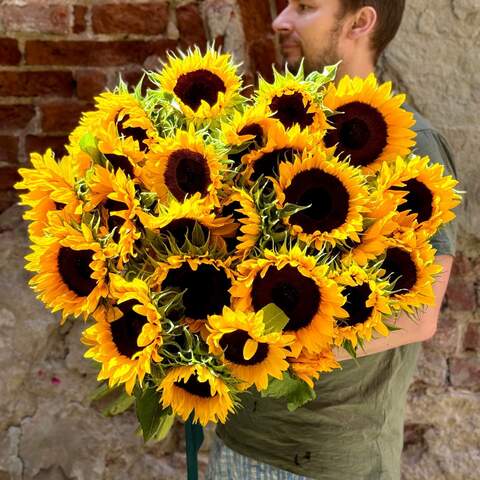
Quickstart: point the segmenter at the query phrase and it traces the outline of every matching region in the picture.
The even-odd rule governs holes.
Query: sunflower
[[[302,130],[308,128],[310,132],[318,132],[323,135],[327,126],[325,114],[321,104],[321,95],[318,94],[319,86],[314,82],[303,80],[303,73],[301,69],[295,76],[287,69],[285,75],[282,75],[274,69],[274,81],[272,85],[260,77],[258,91],[256,95],[256,103],[265,105],[269,114],[283,124],[286,130],[297,124]]]
[[[261,148],[265,146],[268,127],[276,121],[268,117],[268,114],[264,106],[258,105],[246,107],[244,112],[235,111],[232,117],[220,123],[220,138],[222,142],[230,147],[229,159],[233,161],[235,166],[241,163],[241,158],[255,148]]]
[[[209,315],[207,326],[209,333],[207,340],[210,353],[221,358],[235,377],[242,381],[238,388],[243,390],[254,384],[259,391],[267,388],[269,375],[282,380],[283,372],[288,369],[289,364],[285,359],[290,352],[285,348],[295,340],[294,335],[283,335],[280,331],[268,334],[264,333],[263,311],[246,313],[232,310],[225,306],[221,315]]]
[[[398,157],[394,165],[382,167],[377,180],[378,188],[378,195],[388,198],[392,198],[392,203],[396,202],[396,208],[399,213],[394,219],[405,228],[414,226],[422,229],[432,236],[441,225],[452,220],[456,215],[451,211],[460,203],[461,198],[454,189],[458,182],[450,176],[444,176],[444,166],[437,163],[429,164],[429,157],[412,156],[406,159]],[[384,214],[385,208],[378,208],[374,214],[378,217]]]
[[[227,160],[225,156],[212,145],[205,142],[202,135],[196,132],[191,123],[187,131],[177,129],[174,139],[162,139],[153,149],[152,154],[148,156],[141,178],[146,186],[157,194],[162,203],[168,203],[169,194],[180,201],[198,193],[210,204],[218,204],[217,192],[221,186],[222,161]]]
[[[297,245],[288,250],[283,248],[278,252],[264,250],[264,258],[256,258],[244,261],[237,268],[239,277],[232,288],[233,303],[236,310],[247,312],[253,311],[257,312],[270,303],[276,304],[289,317],[289,321],[284,329],[287,333],[296,335],[296,339],[291,348],[294,356],[298,356],[303,346],[313,353],[321,351],[331,344],[334,332],[335,317],[342,318],[347,317],[347,312],[341,308],[345,300],[337,284],[328,277],[328,265],[317,265],[317,259],[304,253]]]
[[[112,134],[122,141],[122,152],[135,163],[140,162],[158,138],[158,134],[150,118],[138,99],[127,91],[119,90],[115,92],[105,92],[95,98],[97,110],[83,114],[78,127],[70,134],[67,149],[73,156],[89,156],[81,150],[81,141],[87,134],[97,137],[106,131],[111,138]],[[116,152],[105,152],[109,154]]]
[[[237,147],[249,141],[254,141],[259,147],[264,145],[266,138],[266,130],[273,121],[268,115],[264,106],[260,105],[247,106],[243,112],[235,111],[230,119],[221,122],[220,138],[224,143],[233,147]]]
[[[391,237],[394,232],[398,230],[398,225],[394,220],[397,212],[391,211],[379,219],[373,220],[368,220],[369,225],[365,228],[363,232],[359,234],[360,238],[360,243],[352,242],[348,251],[342,258],[343,264],[349,264],[353,261],[360,266],[365,266],[370,260],[374,260],[384,251],[387,239]]]
[[[226,248],[222,235],[230,235],[236,228],[230,219],[216,216],[205,204],[198,193],[182,202],[173,199],[166,205],[158,205],[158,212],[155,216],[144,212],[139,212],[139,217],[145,228],[166,235],[171,234],[176,243],[180,248],[188,237],[190,240],[196,223],[200,226],[205,239],[210,235],[210,241],[222,250]]]
[[[233,225],[235,229],[230,235],[225,238],[228,250],[232,253],[233,257],[238,257],[243,260],[252,250],[255,246],[262,232],[262,221],[252,196],[244,190],[238,189],[234,189],[233,191],[223,204],[221,211],[221,216],[227,216],[231,215],[234,221]]]
[[[223,307],[231,304],[230,290],[234,277],[227,263],[220,260],[205,257],[197,258],[191,258],[187,256],[170,256],[167,263],[159,263],[151,279],[151,284],[161,290],[168,288],[178,289],[184,293],[182,299],[184,310],[184,319],[192,331],[196,332],[207,333],[204,327],[208,316],[222,313]]]
[[[54,312],[62,310],[62,325],[69,314],[77,317],[82,314],[85,318],[95,310],[100,299],[107,296],[108,292],[106,279],[107,273],[107,260],[113,253],[107,249],[104,250],[94,238],[91,230],[87,225],[81,224],[81,231],[70,225],[61,223],[61,219],[52,217],[52,222],[45,229],[43,237],[35,239],[31,247],[33,252],[26,256],[27,262],[26,269],[36,273],[29,282],[41,301]]]
[[[335,358],[333,352],[329,349],[327,349],[318,353],[309,353],[307,350],[303,349],[297,358],[288,358],[292,370],[297,377],[304,381],[313,389],[314,385],[313,379],[319,379],[321,372],[330,372],[337,368],[341,368],[341,366]]]
[[[353,347],[357,346],[359,340],[371,340],[373,329],[384,336],[388,335],[389,331],[382,321],[383,316],[392,314],[391,306],[390,287],[388,282],[378,278],[378,273],[373,269],[365,269],[354,263],[335,274],[334,279],[343,289],[342,293],[347,299],[343,307],[348,312],[348,317],[338,320],[335,329],[335,344],[340,347],[346,339],[350,341]]]
[[[147,285],[139,279],[128,282],[118,275],[111,275],[111,298],[117,302],[109,306],[101,306],[93,315],[96,321],[94,325],[84,331],[81,341],[90,347],[84,356],[95,360],[101,363],[102,367],[97,379],[102,380],[108,379],[110,388],[119,384],[125,384],[126,391],[130,396],[137,380],[142,384],[145,374],[151,372],[151,361],[158,362],[162,360],[158,350],[162,343],[160,316],[157,310],[151,301]]]
[[[368,198],[368,191],[365,186],[365,179],[360,170],[329,156],[327,152],[319,149],[315,152],[303,152],[301,157],[297,157],[293,163],[281,163],[279,169],[280,173],[278,182],[274,183],[279,205],[283,206],[287,203],[303,206],[311,206],[284,219],[290,229],[291,233],[307,243],[314,242],[317,249],[321,249],[324,242],[332,244],[350,239],[360,243],[358,234],[363,228],[363,214]]]
[[[99,231],[100,236],[112,235],[112,240],[118,247],[117,253],[119,257],[118,268],[122,268],[129,258],[134,255],[134,242],[140,238],[141,233],[138,229],[135,221],[138,214],[142,211],[135,193],[135,185],[126,175],[122,169],[117,169],[115,174],[96,164],[93,170],[92,174],[87,181],[89,191],[86,196],[87,202],[84,211],[90,211],[95,208],[100,210],[102,221],[102,226]]]
[[[415,144],[414,139],[415,133],[411,128],[415,123],[413,114],[401,108],[405,100],[405,95],[391,95],[391,81],[379,86],[374,75],[370,74],[365,80],[357,77],[351,78],[347,75],[341,79],[337,87],[333,83],[329,85],[324,100],[324,105],[336,113],[328,118],[334,128],[327,131],[324,141],[327,147],[336,146],[335,154],[343,160],[349,158],[350,163],[355,166],[362,167],[366,173],[373,173],[377,171],[384,161],[394,161],[398,155],[407,155]]]
[[[428,243],[426,233],[411,230],[407,230],[397,234],[386,243],[384,251],[379,258],[382,259],[381,273],[383,277],[393,283],[394,287],[392,297],[395,302],[392,306],[396,309],[412,313],[414,309],[427,305],[434,305],[435,299],[433,291],[434,277],[442,271],[442,267],[434,263],[436,250]]]
[[[159,385],[158,389],[161,393],[161,401],[164,408],[171,407],[185,422],[193,411],[194,417],[194,422],[198,422],[204,427],[209,421],[225,423],[228,413],[234,411],[235,407],[231,392],[227,384],[216,374],[205,366],[201,365],[190,365],[171,368]]]
[[[188,120],[204,120],[215,119],[228,115],[243,101],[243,97],[239,93],[242,86],[241,79],[237,73],[237,68],[232,62],[231,54],[219,54],[210,46],[204,56],[196,45],[193,51],[189,50],[187,54],[180,52],[179,57],[169,51],[168,60],[160,73],[152,73],[149,78],[158,85],[160,89],[168,93],[173,94],[179,108]]]
[[[115,124],[111,122],[106,129],[102,129],[97,132],[96,137],[98,141],[98,148],[108,162],[108,166],[112,168],[114,172],[120,169],[128,176],[133,179],[137,179],[140,175],[142,166],[145,159],[145,155],[138,147],[133,137],[120,138],[117,132],[117,128]]]
[[[29,226],[30,237],[41,237],[48,222],[49,215],[61,212],[66,221],[79,221],[82,210],[82,203],[76,194],[75,185],[77,178],[83,174],[87,166],[75,164],[69,156],[63,157],[58,163],[55,159],[52,150],[48,149],[44,155],[32,153],[30,158],[33,168],[20,168],[19,173],[24,179],[15,184],[15,188],[27,191],[20,194],[20,204],[31,208],[24,213],[24,218],[32,222]]]
[[[306,131],[301,131],[300,127],[297,125],[287,130],[280,122],[275,122],[268,125],[266,132],[266,143],[262,148],[254,149],[249,153],[243,156],[241,160],[246,167],[245,174],[245,180],[250,183],[254,182],[259,179],[262,175],[266,177],[275,177],[278,173],[278,166],[283,161],[293,162],[295,155],[297,155],[305,149],[311,147],[314,143],[321,144],[321,139],[317,136],[310,134]]]

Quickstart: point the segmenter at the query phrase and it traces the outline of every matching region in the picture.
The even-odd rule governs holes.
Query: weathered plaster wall
[[[78,1],[0,0],[0,207],[0,329],[0,480],[60,480],[185,479],[182,429],[178,426],[162,444],[145,445],[135,434],[136,420],[132,411],[113,418],[103,418],[100,403],[90,403],[88,396],[96,384],[93,366],[82,357],[83,349],[79,341],[82,322],[67,323],[64,327],[36,301],[26,285],[28,274],[22,269],[27,248],[26,229],[11,190],[18,164],[25,163],[28,151],[52,145],[59,149],[70,127],[95,93],[114,82],[118,69],[134,82],[143,66],[151,66],[167,45],[187,45],[215,38],[251,71],[259,70],[266,75],[275,55],[273,38],[268,26],[272,15],[285,1],[223,0],[183,1],[159,2],[148,2],[156,22],[139,22],[130,7],[139,1]],[[399,89],[408,92],[411,102],[441,130],[455,149],[463,189],[467,189],[466,212],[462,215],[458,254],[437,335],[425,345],[416,380],[410,389],[403,461],[404,478],[410,480],[474,480],[480,468],[480,237],[479,188],[480,161],[477,154],[480,137],[478,115],[480,76],[480,2],[476,0],[409,0],[403,27],[381,63],[382,76],[394,79]],[[48,55],[39,52],[43,42],[58,42]],[[103,50],[104,67],[92,53],[100,43]],[[209,443],[207,436],[201,459],[204,469]],[[74,55],[78,42],[84,42],[84,55]],[[107,3],[115,4],[106,13],[104,8]]]

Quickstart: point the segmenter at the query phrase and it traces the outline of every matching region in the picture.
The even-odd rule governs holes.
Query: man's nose
[[[292,25],[290,17],[290,7],[288,6],[282,10],[272,22],[272,27],[275,32],[279,34],[285,33],[289,33],[292,29]]]

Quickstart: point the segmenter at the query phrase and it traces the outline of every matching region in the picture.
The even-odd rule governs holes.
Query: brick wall
[[[11,186],[16,180],[16,167],[27,162],[28,152],[52,147],[60,154],[67,134],[74,127],[82,111],[91,108],[93,96],[116,83],[118,72],[131,84],[139,80],[143,68],[154,68],[167,49],[214,41],[244,63],[247,82],[256,70],[268,79],[275,56],[275,43],[269,22],[287,0],[158,0],[154,1],[100,0],[0,0],[0,213],[16,201]],[[456,0],[418,0],[408,3],[401,31],[382,61],[382,73],[409,94],[409,100],[442,131],[455,150],[463,189],[467,189],[466,213],[462,219],[457,256],[436,336],[424,344],[419,370],[409,396],[403,464],[403,477],[412,480],[427,478],[450,480],[473,478],[480,467],[479,397],[480,389],[480,199],[478,151],[480,127],[472,118],[477,118],[479,57],[474,43],[480,15],[471,2]],[[37,303],[25,283],[22,258],[27,248],[23,223],[19,219],[19,210],[14,208],[0,216],[0,325],[7,342],[0,349],[0,371],[8,371],[0,399],[0,477],[8,471],[12,479],[68,478],[63,473],[91,478],[184,478],[181,428],[160,445],[146,446],[134,436],[136,421],[134,414],[106,420],[85,401],[95,384],[78,340],[81,323],[59,332],[57,321]],[[71,431],[87,440],[70,446]],[[207,441],[200,459],[204,469],[208,447]],[[64,454],[55,445],[66,442]],[[45,437],[54,450],[45,450]],[[66,411],[71,418],[62,424]],[[69,453],[75,451],[75,466]]]
[[[15,202],[15,195],[11,187],[18,177],[16,171],[19,164],[25,163],[29,153],[52,147],[56,153],[61,154],[68,134],[75,126],[82,112],[92,108],[92,98],[107,87],[113,88],[120,73],[130,85],[140,80],[143,68],[154,68],[168,49],[183,48],[196,44],[202,46],[210,39],[234,52],[238,63],[243,60],[248,80],[252,71],[258,71],[269,78],[271,64],[275,59],[275,49],[270,27],[272,2],[251,0],[231,1],[204,0],[200,1],[158,0],[154,1],[24,0],[6,0],[0,3],[0,212]]]

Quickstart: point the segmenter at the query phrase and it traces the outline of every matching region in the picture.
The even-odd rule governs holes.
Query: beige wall
[[[480,277],[479,147],[480,143],[479,105],[480,101],[480,5],[478,0],[410,0],[402,29],[381,64],[382,76],[396,80],[399,89],[407,92],[411,101],[447,137],[455,152],[463,188],[467,190],[466,213],[462,216],[458,259],[436,337],[425,345],[416,381],[411,389],[407,411],[406,443],[404,457],[404,478],[410,480],[474,480],[480,469],[480,315],[478,308]],[[102,403],[89,404],[88,396],[96,384],[92,365],[82,357],[83,348],[78,341],[83,322],[68,323],[60,329],[58,321],[43,308],[26,285],[28,275],[23,269],[23,257],[27,251],[26,229],[20,218],[20,209],[14,206],[0,214],[0,480],[64,480],[185,479],[182,430],[178,427],[163,444],[146,445],[135,435],[136,419],[132,411],[111,419],[101,416]],[[272,38],[266,27],[276,2],[266,6],[249,0],[205,0],[197,2],[182,1],[171,4],[165,29],[159,36],[176,41],[198,24],[197,11],[201,12],[206,35],[221,42],[251,69],[267,69],[272,57]],[[56,34],[35,32],[27,25],[23,31],[9,32],[0,20],[0,35],[18,38],[21,49],[32,38],[61,40],[96,39],[89,16],[81,33],[68,33],[74,19],[58,26]],[[8,98],[2,104],[18,102],[35,106],[33,122],[8,135],[24,139],[28,134],[43,137],[41,129],[41,99]],[[70,0],[48,4],[84,4],[86,14],[90,14],[90,2]],[[73,72],[95,72],[98,67],[66,67]],[[0,71],[29,70],[21,62],[18,66],[0,67]],[[114,70],[122,67],[109,66],[107,80],[112,83]],[[131,37],[111,34],[116,42]],[[256,16],[249,15],[257,5],[261,5]],[[9,4],[40,3],[17,0]],[[5,193],[8,204],[12,203],[10,193]],[[192,41],[204,35],[197,32]]]

